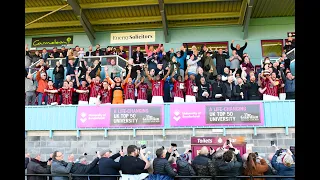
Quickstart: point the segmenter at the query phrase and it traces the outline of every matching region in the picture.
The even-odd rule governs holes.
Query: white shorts
[[[88,101],[78,101],[78,105],[88,105]]]
[[[195,96],[187,95],[186,96],[186,101],[184,102],[196,102],[196,100]]]
[[[131,99],[126,99],[125,101],[124,99],[124,104],[135,104],[135,101]]]
[[[137,100],[137,104],[148,104],[148,100],[138,99]]]
[[[60,105],[66,106],[73,105],[71,104],[62,104]]]
[[[274,96],[263,94],[263,100],[266,101],[275,101],[279,100],[279,97],[275,96]]]
[[[103,105],[111,105],[111,103],[102,103],[104,104],[100,104]]]
[[[58,105],[58,103],[56,102],[54,102],[49,105]]]
[[[174,97],[174,103],[177,103],[184,102],[184,98],[178,97]]]
[[[95,97],[90,97],[89,100],[89,104],[92,105],[96,104],[97,100],[97,98]]]
[[[163,98],[163,96],[153,96],[152,99],[151,103],[154,104],[163,104],[164,103]]]

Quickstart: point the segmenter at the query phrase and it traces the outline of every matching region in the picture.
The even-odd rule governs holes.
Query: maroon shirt
[[[88,101],[89,97],[89,93],[79,93],[79,101]],[[81,86],[77,89],[82,90],[90,90],[88,89],[90,88]]]
[[[196,85],[194,81],[193,83],[191,79],[188,79],[186,80],[185,81],[186,95],[194,96],[193,87],[193,86],[197,86]]]
[[[102,90],[101,88],[98,94],[101,96],[101,104],[110,103],[111,103],[111,97],[112,89],[109,90],[107,89],[102,88]]]
[[[148,84],[144,83],[142,83],[138,86],[137,91],[138,95],[137,99],[146,100],[147,100],[147,96]]]
[[[174,90],[173,88],[174,93],[174,97],[177,97],[184,98],[183,91],[184,90],[180,89],[180,84],[185,84],[182,82],[180,82],[176,80],[174,83]]]
[[[135,85],[133,84],[126,84],[124,85],[125,99],[130,99],[134,100],[135,98]]]
[[[49,104],[49,105],[54,102],[58,102],[59,98],[59,95],[57,93],[53,93],[45,92],[42,97],[42,101],[40,102],[44,102],[46,95],[47,97],[47,104]],[[51,89],[52,88],[48,88],[48,90],[55,90],[57,89],[54,87]]]
[[[274,86],[268,78],[265,79],[263,79],[262,84],[262,88],[265,88],[266,86],[266,92],[265,90],[263,94],[274,96],[278,97],[276,96],[278,96],[278,91],[279,85],[280,85],[279,80],[274,81],[279,83],[277,86]]]
[[[164,96],[164,80],[154,81],[156,80],[151,79],[151,81],[150,81],[152,84],[152,96]]]
[[[62,104],[66,105],[71,104],[72,104],[72,95],[74,91],[75,93],[76,89],[72,88],[64,89],[65,88],[61,88],[57,90],[59,91],[58,92],[62,94]]]
[[[97,84],[93,82],[91,82],[90,85],[90,97],[97,97],[99,92],[101,88],[101,83],[97,83]]]

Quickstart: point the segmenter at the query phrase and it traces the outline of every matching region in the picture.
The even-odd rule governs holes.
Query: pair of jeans
[[[31,106],[35,105],[36,95],[34,91],[27,91],[26,94],[26,99],[25,104],[26,106],[31,105],[33,105]]]
[[[218,75],[222,75],[224,72],[224,68],[227,66],[217,66],[216,69],[217,69],[217,73]]]
[[[57,89],[62,87],[63,85],[64,80],[62,79],[55,79],[54,87],[57,88]]]
[[[42,101],[43,93],[38,93],[38,105],[42,105]],[[47,95],[45,98],[45,104],[47,104]]]

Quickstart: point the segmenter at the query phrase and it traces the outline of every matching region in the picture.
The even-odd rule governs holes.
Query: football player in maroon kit
[[[196,102],[195,92],[196,94],[198,91],[198,87],[196,86],[195,77],[192,73],[188,79],[188,69],[186,69],[185,76],[185,84],[186,94],[186,98],[185,102]]]
[[[151,103],[164,103],[163,99],[164,93],[164,85],[166,78],[169,76],[170,72],[170,68],[168,71],[166,75],[161,79],[159,74],[158,73],[155,77],[155,80],[151,77],[148,71],[148,66],[146,63],[145,68],[145,72],[149,80],[152,84],[152,99]]]
[[[88,92],[88,93],[80,93],[79,95],[79,99],[78,104],[81,105],[88,105],[89,96],[89,87],[87,87],[87,82],[84,80],[81,81],[81,84],[80,84],[78,76],[78,71],[75,71],[75,75],[76,79],[77,87],[79,90],[84,90]]]
[[[91,71],[89,69],[86,73],[86,79],[89,84],[90,93],[89,98],[89,103],[90,105],[95,104],[96,104],[97,100],[97,97],[102,85],[101,84],[100,79],[101,81],[100,76],[97,75],[95,78],[91,79],[90,75],[89,75]]]
[[[174,95],[174,102],[177,103],[184,102],[184,95],[183,91],[185,90],[185,84],[182,80],[182,76],[180,75],[177,76],[177,81],[174,77],[175,75],[175,71],[174,71],[171,76],[171,79],[174,85],[173,89]]]
[[[53,84],[52,80],[49,80],[48,83],[48,89],[44,89],[44,93],[42,97],[42,102],[43,106],[45,103],[45,97],[47,97],[47,104],[50,105],[58,105],[59,99],[60,101],[59,95],[55,93],[50,93],[46,91],[49,90],[57,90],[53,85]]]
[[[148,103],[147,96],[147,92],[149,88],[148,84],[144,82],[145,77],[143,75],[141,78],[140,76],[140,81],[136,80],[135,83],[135,87],[137,90],[138,97],[137,98],[137,104],[146,104]]]
[[[129,69],[127,76],[125,80],[123,81],[122,86],[124,90],[125,100],[124,99],[124,104],[135,104],[135,83],[134,85],[133,81],[131,77],[131,73],[132,69],[133,66],[128,66],[128,71]]]
[[[102,87],[99,92],[97,98],[98,100],[96,104],[98,105],[101,104],[111,104],[112,96],[112,89],[114,86],[115,85],[113,81],[112,81],[113,83],[111,85],[109,84],[107,79],[105,79],[102,84]],[[101,97],[101,101],[99,101],[100,99]]]
[[[73,88],[70,88],[69,82],[65,81],[64,80],[63,87],[58,89],[59,90],[47,90],[47,92],[52,93],[61,93],[62,95],[62,101],[61,105],[72,105],[72,95],[74,92],[81,93],[87,93],[90,91],[86,90],[77,90]]]

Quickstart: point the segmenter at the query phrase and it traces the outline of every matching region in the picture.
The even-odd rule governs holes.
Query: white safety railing
[[[295,60],[295,48],[286,53],[287,57],[292,60],[290,61],[292,62],[296,61]]]

